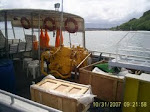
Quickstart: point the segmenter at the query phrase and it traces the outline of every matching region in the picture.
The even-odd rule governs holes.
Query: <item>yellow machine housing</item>
[[[79,46],[75,47],[73,46],[72,48],[66,47],[64,47],[63,45],[61,46],[60,47],[51,49],[50,52],[48,51],[43,52],[41,56],[41,70],[43,74],[47,75],[46,71],[45,73],[44,70],[44,60],[48,61],[49,62],[51,63],[48,66],[50,73],[53,74],[53,75],[58,77],[58,76],[62,78],[67,78],[71,76],[71,71],[83,61],[88,54],[88,51],[83,48]],[[82,66],[86,66],[87,64],[87,60],[85,60],[83,64],[82,65]]]

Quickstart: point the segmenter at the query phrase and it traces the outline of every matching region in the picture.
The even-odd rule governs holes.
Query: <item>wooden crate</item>
[[[76,83],[72,83],[67,81],[56,79],[46,79],[34,85],[32,85],[30,90],[31,94],[31,98],[32,100],[37,102],[51,107],[54,108],[61,110],[64,112],[78,112],[85,111],[90,107],[90,103],[89,105],[85,107],[84,105],[79,103],[75,98],[71,98],[64,95],[65,94],[67,93],[68,95],[75,94],[81,95],[82,94],[86,94],[87,90],[88,92],[90,88],[86,86],[77,84]],[[56,94],[57,93],[59,94]]]
[[[79,82],[79,83],[84,84],[86,84],[91,85],[93,94],[97,95],[98,98],[105,101],[122,101],[123,93],[123,86],[124,78],[121,76],[110,75],[100,74],[92,72],[92,71],[94,67],[94,65],[102,63],[104,63],[104,61],[100,61],[100,62],[95,63],[85,67],[81,68],[80,67],[79,73],[80,71]]]

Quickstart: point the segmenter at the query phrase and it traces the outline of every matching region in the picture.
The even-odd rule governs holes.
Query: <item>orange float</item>
[[[58,29],[57,28],[56,35],[55,47],[59,47],[60,45],[60,30]],[[61,33],[61,46],[63,43],[63,39],[62,30]]]

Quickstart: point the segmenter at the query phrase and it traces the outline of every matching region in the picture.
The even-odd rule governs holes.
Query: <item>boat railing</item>
[[[43,112],[61,112],[61,111],[47,106],[40,104],[24,98],[10,93],[2,90],[0,90],[0,104],[5,105],[5,107],[12,109],[14,109],[18,111],[29,112],[36,112],[34,111]]]
[[[5,40],[6,40],[1,30],[0,31],[0,49],[6,48],[5,47]]]
[[[129,32],[121,39],[120,40],[116,45],[116,61],[117,63],[119,58],[119,60],[123,58],[123,59],[127,58],[125,59],[131,59],[132,56],[132,60],[142,60],[142,61],[144,60],[145,62],[149,61],[150,57],[150,48],[147,48],[139,46],[133,46],[129,45],[129,40],[130,40],[138,34],[140,33],[141,34],[145,34],[149,36],[150,34],[150,33],[146,32]],[[133,33],[133,35],[128,38],[127,42],[123,42],[123,40],[125,40],[130,33]],[[126,43],[124,46],[121,44]],[[122,53],[124,54],[122,57]]]
[[[138,33],[146,34],[144,32],[131,32],[127,33],[127,35],[126,35],[121,39],[120,40],[116,45],[116,55],[115,59],[109,61],[109,65],[112,66],[117,67],[115,66],[119,67],[123,67],[131,69],[139,70],[143,71],[150,72],[150,49],[148,45],[148,39],[147,41],[148,37],[149,39],[150,33],[146,32],[146,33],[147,34],[142,36]],[[131,37],[127,38],[127,36],[130,33],[132,33],[134,34],[129,36]],[[144,42],[143,44],[144,39],[142,38],[146,38],[146,43]],[[135,37],[137,38],[132,38]],[[137,34],[139,35],[136,35]],[[125,40],[126,39],[128,40]],[[132,46],[133,45],[135,46]]]
[[[126,54],[120,53],[118,54],[110,52],[98,51],[88,51],[92,53],[91,54],[96,56],[100,56],[100,53],[102,57],[103,56],[107,58],[112,59],[116,58],[116,56],[117,54],[120,58],[122,56],[123,57],[127,57],[125,58],[129,57],[133,58],[146,59],[150,60],[150,57],[142,56],[133,55],[129,54],[128,55]]]
[[[136,49],[141,49],[142,51],[143,47],[136,46]],[[128,46],[128,48],[135,48],[135,46]],[[150,50],[150,48],[143,48],[146,50]]]
[[[116,53],[109,52],[101,51],[95,51],[91,50],[93,51],[89,50],[90,53],[91,51],[92,56],[97,56],[95,57],[102,55],[100,56],[104,56],[108,58],[115,58]]]

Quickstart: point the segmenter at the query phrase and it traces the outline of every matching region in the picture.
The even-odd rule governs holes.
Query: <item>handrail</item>
[[[120,39],[116,44],[117,45],[130,33],[128,32],[123,36],[124,37]]]
[[[27,99],[23,98],[19,96],[17,96],[15,95],[2,90],[0,90],[0,94],[1,93],[10,97],[11,98],[11,102],[10,105],[11,105],[15,104],[14,99],[18,99],[19,100],[27,103],[35,106],[36,107],[38,107],[49,111],[50,112],[61,112],[61,111],[47,106],[34,102]],[[1,101],[0,100],[0,102],[1,102]],[[35,111],[36,111],[36,110],[35,109]]]
[[[120,51],[130,51],[137,52],[141,52],[150,53],[150,51],[146,51],[138,50],[126,49],[117,49]]]
[[[104,54],[108,54],[109,56],[109,57],[113,55],[116,56],[117,55],[126,56],[127,54],[120,53],[120,54],[113,53],[107,52],[105,52],[101,51],[103,52],[99,51],[89,51],[91,52],[95,52]],[[150,59],[150,57],[147,57],[143,56],[145,57],[141,56],[131,55],[128,54],[128,57],[143,58],[146,59]],[[114,58],[114,57],[113,56],[113,58]]]
[[[130,31],[130,33],[137,33],[150,35],[150,32],[148,31],[143,31],[145,32],[139,31]]]
[[[136,47],[136,48],[141,49],[150,50],[150,48],[145,48],[137,46]],[[129,48],[135,48],[135,46],[126,46]]]

